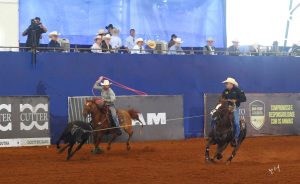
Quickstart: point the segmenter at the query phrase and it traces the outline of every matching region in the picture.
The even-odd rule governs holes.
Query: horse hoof
[[[215,162],[214,160],[210,158],[207,158],[205,159],[206,163],[210,163],[208,164],[212,163],[216,163]]]
[[[92,152],[90,153],[95,154],[99,154],[104,153],[104,150],[101,148],[96,148],[90,151]]]
[[[232,164],[231,163],[231,160],[227,160],[225,164],[228,165]]]

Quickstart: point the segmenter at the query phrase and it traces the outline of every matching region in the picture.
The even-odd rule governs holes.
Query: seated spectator
[[[49,33],[50,42],[48,44],[49,51],[54,51],[52,52],[57,51],[63,51],[58,48],[61,48],[61,44],[58,42],[58,38],[59,34],[57,31],[52,31],[54,32]]]
[[[144,44],[144,42],[142,38],[138,38],[136,41],[136,44],[133,48],[131,52],[131,54],[145,54],[145,51],[143,46]]]
[[[112,31],[112,34],[110,43],[112,47],[112,50],[113,48],[115,53],[119,51],[117,50],[122,46],[122,42],[120,37],[119,36],[119,30],[116,28],[115,27]]]
[[[214,40],[213,38],[209,38],[207,40],[206,39],[207,45],[203,47],[203,55],[216,55],[215,53]]]
[[[169,48],[169,50],[168,54],[181,55],[185,54],[182,48],[181,49],[181,44],[184,42],[180,39],[182,38],[175,38],[174,41],[175,44]]]
[[[105,27],[110,35],[112,35],[112,31],[114,28],[115,27],[111,24],[109,24],[109,25]]]
[[[295,56],[300,56],[300,41],[295,43],[294,43],[292,47],[290,48],[288,52],[290,54],[288,55]]]
[[[249,46],[250,56],[259,56],[259,47],[260,47],[258,43],[254,43],[253,45]]]
[[[130,29],[130,36],[127,37],[125,43],[125,47],[130,51],[135,45],[135,29]]]
[[[239,41],[236,39],[232,41],[232,43],[233,45],[229,47],[228,47],[227,51],[227,55],[234,56],[239,56],[241,53],[239,47]]]
[[[110,43],[111,39],[111,38],[110,34],[106,34],[103,38],[101,48],[102,48],[102,52],[105,53],[112,53],[113,51],[112,52],[112,47]]]
[[[156,42],[151,40],[148,40],[146,43],[145,49],[146,53],[153,54],[154,54],[154,53],[156,46]]]
[[[97,33],[97,35],[101,36],[103,40],[103,36],[105,36],[107,34],[105,30],[103,29],[99,29]]]
[[[168,44],[168,48],[172,47],[175,43],[174,40],[175,39],[178,37],[174,34],[173,35],[172,33],[171,38]]]
[[[102,44],[102,37],[103,36],[99,35],[95,37],[94,41],[95,41],[93,45],[91,47],[91,52],[96,53],[102,53],[102,46],[101,48]]]

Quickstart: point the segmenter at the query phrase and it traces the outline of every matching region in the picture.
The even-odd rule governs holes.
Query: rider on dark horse
[[[118,135],[121,135],[122,133],[120,129],[120,126],[115,107],[114,102],[116,98],[114,91],[110,88],[110,81],[108,80],[103,80],[103,76],[101,76],[95,83],[93,88],[101,91],[101,96],[103,99],[106,105],[108,106],[111,113],[112,118],[114,122],[116,129]],[[101,86],[98,85],[100,84]]]
[[[239,139],[240,131],[240,124],[239,107],[242,102],[246,102],[246,97],[243,90],[239,89],[238,86],[238,82],[233,78],[228,77],[223,83],[225,83],[226,89],[223,91],[222,96],[222,100],[227,100],[234,108],[233,113],[234,111],[234,116],[235,134],[235,144],[237,144]]]

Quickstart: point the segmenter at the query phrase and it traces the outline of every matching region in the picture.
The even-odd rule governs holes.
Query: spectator
[[[295,43],[294,43],[292,47],[290,48],[288,52],[290,54],[288,55],[295,56],[300,56],[300,41]]]
[[[102,47],[101,49],[102,43],[102,37],[101,35],[97,35],[94,40],[95,41],[93,45],[91,47],[91,52],[96,53],[102,53]]]
[[[58,48],[61,48],[61,44],[58,42],[58,38],[59,34],[57,31],[54,31],[49,33],[50,42],[48,44],[49,51],[54,51],[52,52],[59,51],[63,51]]]
[[[250,56],[259,56],[259,47],[260,47],[258,43],[254,43],[253,45],[249,46]]]
[[[105,30],[103,29],[99,29],[97,33],[97,35],[101,36],[101,38],[102,40],[104,35],[105,36],[107,34]]]
[[[153,54],[154,54],[154,53],[156,46],[156,42],[151,40],[148,40],[146,43],[145,49],[146,53]]]
[[[207,45],[203,47],[203,55],[216,55],[215,52],[214,42],[215,42],[213,38],[209,38],[206,40],[207,44]]]
[[[271,48],[270,53],[271,56],[279,56],[280,54],[279,44],[278,41],[274,41]]]
[[[180,39],[182,38],[175,38],[174,41],[175,44],[169,48],[169,50],[168,54],[181,55],[185,54],[182,48],[181,49],[181,44],[184,42]]]
[[[111,24],[109,24],[109,25],[105,27],[110,35],[112,35],[112,31],[114,28],[115,27]]]
[[[232,41],[232,43],[233,45],[228,48],[227,51],[227,55],[234,56],[239,56],[241,53],[239,47],[239,41],[236,39]]]
[[[115,52],[117,52],[118,49],[122,46],[122,42],[120,37],[119,36],[119,30],[116,28],[115,27],[112,31],[111,41],[110,43]]]
[[[136,41],[136,44],[133,48],[131,52],[131,54],[145,54],[145,51],[143,47],[144,43],[143,39],[142,38],[138,38]]]
[[[178,37],[174,34],[173,35],[172,33],[171,38],[168,44],[168,48],[172,47],[175,43],[174,40],[175,39]]]
[[[126,39],[125,47],[130,51],[135,45],[135,29],[130,29],[130,37],[129,35]]]
[[[102,48],[102,52],[105,53],[112,53],[113,51],[112,52],[112,47],[110,43],[111,39],[111,38],[110,34],[106,34],[103,38],[101,48]]]
[[[40,22],[40,18],[38,17],[34,18],[36,19],[31,19],[31,23],[29,27],[22,33],[23,36],[27,36],[26,45],[26,47],[32,47],[30,48],[36,47],[40,46],[39,45],[42,34],[47,32],[47,28]]]

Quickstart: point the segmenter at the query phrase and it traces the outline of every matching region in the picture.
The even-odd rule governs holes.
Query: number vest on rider
[[[237,100],[236,105],[238,107],[239,107],[241,102],[245,102],[246,101],[246,97],[243,91],[236,87],[234,87],[230,90],[226,89],[223,91],[222,97],[225,99],[232,99]]]

